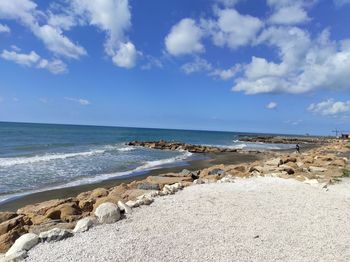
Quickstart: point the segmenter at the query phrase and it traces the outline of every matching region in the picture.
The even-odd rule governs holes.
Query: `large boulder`
[[[45,214],[45,217],[51,219],[59,219],[66,222],[71,222],[76,220],[79,219],[82,212],[80,208],[76,202],[68,202],[70,203],[65,203],[47,210]]]
[[[33,247],[39,242],[39,238],[38,235],[32,233],[28,233],[21,236],[21,237],[17,239],[10,249],[7,251],[6,256],[10,256],[19,252],[31,250],[30,249]]]
[[[120,211],[117,205],[112,203],[104,203],[97,207],[97,208],[95,212],[96,217],[98,218],[98,222],[104,224],[109,224],[117,222],[121,217],[120,212]]]
[[[70,230],[74,229],[74,228],[76,224],[75,222],[67,223],[63,223],[57,220],[56,221],[52,220],[47,220],[49,221],[46,221],[42,224],[38,225],[34,225],[29,228],[29,232],[32,233],[39,234],[42,232],[50,231],[51,230],[55,228]]]
[[[22,227],[26,225],[30,225],[31,223],[31,222],[26,216],[20,215],[9,220],[5,221],[0,224],[0,235],[6,234],[8,232],[16,228]]]
[[[64,229],[58,228],[54,228],[54,229],[44,232],[43,232],[39,234],[39,238],[44,242],[50,242],[59,241],[67,238],[73,236],[73,234],[71,231]]]
[[[67,199],[59,199],[47,201],[38,204],[30,205],[29,205],[17,210],[17,214],[21,214],[25,215],[30,218],[34,225],[35,224],[40,224],[44,222],[47,218],[45,215],[47,211],[63,204],[66,203],[72,202],[73,201],[72,197]]]
[[[5,256],[1,257],[0,258],[0,262],[20,262],[24,260],[27,256],[27,251],[20,251],[15,253]]]
[[[278,166],[283,164],[283,162],[281,158],[276,158],[269,160],[265,162],[265,165],[271,166],[278,167]]]

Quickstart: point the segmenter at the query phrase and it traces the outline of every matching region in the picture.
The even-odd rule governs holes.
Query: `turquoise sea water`
[[[10,123],[0,122],[0,202],[12,196],[59,187],[70,186],[95,182],[120,176],[131,176],[148,170],[162,167],[182,164],[187,160],[198,157],[187,152],[164,151],[130,147],[125,145],[126,142],[137,140],[145,141],[158,140],[176,141],[197,144],[213,145],[225,147],[246,148],[278,148],[278,145],[248,144],[237,141],[238,135],[243,133],[224,132],[194,131],[155,129],[87,126]]]

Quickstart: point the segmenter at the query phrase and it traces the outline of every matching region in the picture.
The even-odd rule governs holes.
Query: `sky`
[[[334,129],[350,131],[350,0],[154,0],[143,1],[129,0],[36,0],[0,0],[0,121],[144,127],[296,134],[316,134],[331,135]]]

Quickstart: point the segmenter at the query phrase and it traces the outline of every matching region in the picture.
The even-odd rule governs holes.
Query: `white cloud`
[[[205,29],[212,37],[214,44],[218,46],[222,47],[226,46],[232,49],[235,49],[241,46],[245,45],[250,44],[262,27],[264,23],[259,19],[249,15],[243,15],[239,13],[234,9],[221,9],[216,11],[217,16],[217,20],[202,20],[202,25]]]
[[[27,54],[14,51],[3,50],[1,54],[0,53],[0,57],[6,60],[11,61],[24,66],[31,67],[35,67],[41,69],[45,69],[49,71],[54,74],[59,74],[64,73],[67,71],[67,67],[65,63],[58,59],[55,59],[51,61],[41,58],[35,51],[31,51],[31,52]]]
[[[68,37],[64,36],[60,28],[53,27],[53,26],[48,24],[40,25],[38,21],[46,17],[45,13],[37,10],[37,4],[32,1],[28,0],[7,0],[5,1],[0,1],[0,18],[5,19],[10,19],[19,21],[22,24],[30,29],[36,37],[43,41],[47,49],[58,55],[61,55],[69,58],[73,58],[77,59],[81,56],[86,55],[85,49],[77,44],[73,43]]]
[[[196,57],[194,61],[192,62],[187,63],[183,65],[182,66],[181,68],[186,74],[190,74],[199,72],[203,72],[212,70],[212,65],[207,61],[206,60],[199,57]]]
[[[112,59],[114,63],[115,64],[120,67],[127,68],[132,68],[135,66],[138,54],[135,47],[131,42],[126,42],[128,43],[121,43],[119,49],[115,54]]]
[[[242,68],[241,65],[237,64],[228,69],[215,69],[209,74],[212,76],[218,77],[223,80],[228,80],[234,77],[237,73],[241,71]]]
[[[41,59],[37,66],[37,68],[46,69],[50,71],[51,73],[55,74],[59,74],[66,73],[67,71],[67,65],[62,61],[58,59],[54,59],[50,61],[46,59]]]
[[[114,63],[118,66],[126,68],[130,68],[135,66],[137,57],[137,52],[133,43],[128,40],[126,33],[131,27],[131,14],[128,0],[97,0],[93,1],[87,0],[73,0],[72,5],[75,13],[81,16],[81,19],[94,26],[102,30],[108,35],[105,44],[105,51],[112,59]]]
[[[270,102],[270,103],[266,105],[266,109],[272,110],[276,109],[278,105],[277,104],[276,102]]]
[[[201,42],[202,36],[203,38],[203,33],[200,27],[196,23],[193,19],[187,18],[183,19],[177,24],[173,26],[169,34],[166,36],[165,41],[166,50],[172,55],[177,56],[189,54],[198,53],[204,52],[204,47]]]
[[[320,114],[326,116],[335,116],[341,114],[350,114],[350,101],[346,101],[344,102],[340,101],[336,101],[333,99],[329,99],[318,103],[314,103],[309,106],[308,110],[314,113]]]
[[[145,61],[147,62],[143,65],[141,67],[142,70],[149,70],[153,68],[163,68],[163,64],[161,60],[157,58],[150,55],[142,55],[143,59],[147,60]]]
[[[32,51],[28,54],[26,54],[16,53],[15,51],[11,51],[3,50],[3,51],[0,56],[4,59],[7,60],[12,61],[18,64],[30,67],[36,64],[40,59],[40,57],[36,52]]]
[[[298,24],[306,22],[310,20],[306,11],[300,6],[292,5],[293,6],[288,6],[282,7],[276,10],[274,14],[269,18],[269,22],[273,24],[292,25]]]
[[[9,33],[11,31],[9,27],[6,25],[0,24],[0,33]]]
[[[66,100],[74,102],[79,104],[83,106],[86,106],[91,104],[89,100],[84,99],[80,98],[77,98],[65,97]]]
[[[311,39],[310,35],[305,31],[299,28],[293,27],[288,28],[284,27],[270,27],[261,34],[256,42],[257,44],[266,43],[273,47],[277,47],[281,62],[267,61],[266,59],[253,57],[251,63],[245,67],[244,76],[236,80],[232,91],[241,91],[250,94],[282,92],[293,93],[303,93],[319,89],[343,90],[350,89],[350,85],[348,81],[348,72],[350,72],[350,49],[342,42],[335,42],[330,40],[329,31],[325,30],[315,39]]]

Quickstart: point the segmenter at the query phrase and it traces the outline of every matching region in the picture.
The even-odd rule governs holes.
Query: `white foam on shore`
[[[36,193],[52,190],[71,187],[89,184],[99,182],[110,179],[124,176],[128,176],[142,172],[153,170],[162,167],[166,165],[170,165],[175,163],[184,161],[193,155],[192,153],[185,151],[182,155],[170,158],[160,160],[150,161],[145,162],[144,164],[132,170],[127,171],[123,172],[119,172],[106,174],[101,174],[94,177],[88,177],[67,183],[63,185],[48,187],[37,190],[28,191],[23,193],[17,193],[8,195],[0,196],[0,204],[9,200],[31,194]]]
[[[78,157],[85,157],[99,154],[103,154],[109,151],[113,151],[115,150],[121,152],[126,152],[131,151],[137,148],[129,146],[119,147],[122,145],[108,145],[103,147],[100,149],[93,149],[89,151],[82,152],[66,153],[55,153],[42,155],[38,155],[30,157],[24,157],[4,158],[0,158],[0,167],[9,167],[17,165],[22,165],[35,163],[39,162],[43,162],[57,160]]]

